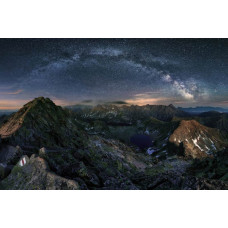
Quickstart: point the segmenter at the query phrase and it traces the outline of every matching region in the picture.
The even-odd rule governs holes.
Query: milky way
[[[147,104],[168,104],[172,103],[176,106],[207,106],[205,105],[228,107],[228,43],[226,39],[0,39],[0,109],[15,109],[32,99],[39,96],[49,97],[60,105],[70,105],[78,103],[92,104],[117,102],[142,105]]]

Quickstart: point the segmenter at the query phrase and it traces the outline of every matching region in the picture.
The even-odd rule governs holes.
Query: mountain
[[[65,106],[63,107],[74,111],[80,111],[86,109],[91,109],[94,107],[92,105],[84,104],[75,104],[77,105]]]
[[[119,124],[120,123],[131,124],[131,122],[133,122],[147,118],[153,117],[159,120],[164,121],[170,121],[176,116],[180,117],[184,117],[189,116],[188,114],[183,111],[176,108],[172,105],[167,106],[163,105],[149,105],[141,106],[133,105],[129,106],[123,105],[124,106],[108,105],[99,105],[91,109],[87,110],[85,110],[80,116],[84,119],[96,119],[103,120],[107,122],[115,124],[115,123]]]
[[[179,126],[173,133],[169,139],[169,145],[171,150],[184,155],[187,157],[197,158],[201,158],[209,156],[218,151],[223,149],[227,145],[227,141],[218,129],[209,128],[201,124],[194,120],[182,120]]]
[[[146,168],[150,162],[146,160],[146,155],[136,153],[135,150],[116,140],[103,138],[100,136],[91,136],[86,134],[81,127],[80,122],[77,121],[72,113],[56,105],[48,98],[39,97],[23,106],[20,110],[3,123],[0,128],[0,134],[2,139],[0,143],[0,171],[2,179],[0,188],[5,189],[139,189],[131,181],[131,177],[137,172]],[[19,164],[20,156],[28,155],[25,165],[21,167]]]
[[[18,111],[16,110],[0,110],[0,116],[3,115],[8,115],[13,114],[11,113]]]
[[[211,112],[205,112],[198,115],[200,122],[204,125],[212,128],[216,128],[226,133],[228,133],[228,113],[221,113],[213,111],[209,111]]]
[[[100,105],[92,108],[74,111],[57,106],[49,98],[39,97],[24,105],[19,111],[1,119],[0,126],[0,189],[228,189],[228,179],[224,177],[226,170],[227,156],[220,156],[227,146],[227,136],[225,131],[202,125],[202,121],[209,125],[214,123],[216,127],[226,126],[226,114],[216,113],[209,113],[199,116],[192,116],[180,110],[176,109],[173,105],[165,106],[160,105],[132,106]],[[131,138],[139,135],[147,137],[150,142],[146,148],[131,144]],[[208,164],[208,168],[204,164]]]
[[[205,106],[207,107],[201,106],[199,106],[194,108],[192,107],[186,108],[178,107],[178,109],[186,112],[193,113],[200,113],[205,112],[214,111],[222,113],[228,113],[228,109],[223,108],[219,107],[215,107]]]
[[[32,146],[38,149],[42,147],[74,147],[80,144],[80,132],[77,127],[76,123],[67,110],[55,105],[49,98],[39,97],[30,102],[25,105],[17,112],[11,115],[9,119],[5,123],[0,126],[0,136],[4,142],[8,143],[15,146],[20,145],[21,147]]]
[[[1,125],[5,123],[5,121],[6,123],[10,116],[11,115],[6,114],[2,114],[4,115],[0,115],[0,128],[1,126]]]

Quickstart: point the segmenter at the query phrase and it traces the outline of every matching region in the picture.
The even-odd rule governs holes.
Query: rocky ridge
[[[179,126],[173,133],[169,138],[169,142],[171,150],[175,151],[180,154],[182,154],[188,157],[196,158],[200,158],[205,157],[212,155],[217,151],[224,149],[227,144],[225,139],[218,129],[209,128],[205,126],[201,125],[201,124],[194,120],[182,120]]]
[[[44,146],[49,147],[71,147],[80,146],[81,140],[80,135],[82,134],[77,127],[76,123],[67,110],[55,105],[52,101],[48,98],[39,97],[30,102],[25,105],[17,112],[10,117],[7,122],[3,124],[0,128],[0,136],[4,142],[16,146],[27,147],[25,146],[40,148]]]

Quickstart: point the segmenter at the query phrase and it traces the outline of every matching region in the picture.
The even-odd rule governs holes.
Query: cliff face
[[[188,157],[196,158],[200,158],[207,157],[218,151],[222,149],[227,145],[224,138],[219,130],[211,128],[206,127],[194,120],[182,120],[178,128],[172,134],[169,139],[169,143],[171,150],[177,151],[179,153]]]

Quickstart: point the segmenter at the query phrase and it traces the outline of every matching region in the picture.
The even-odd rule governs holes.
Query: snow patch
[[[198,147],[201,151],[205,151],[198,145],[197,140],[198,139],[192,139],[193,142],[196,147]]]
[[[209,139],[212,144],[211,145],[214,150],[218,150],[217,149],[213,141],[209,138]]]
[[[148,154],[151,155],[155,152],[157,151],[152,148],[148,148],[147,151]]]
[[[147,128],[145,132],[144,133],[144,134],[149,135],[150,133],[148,129]]]

